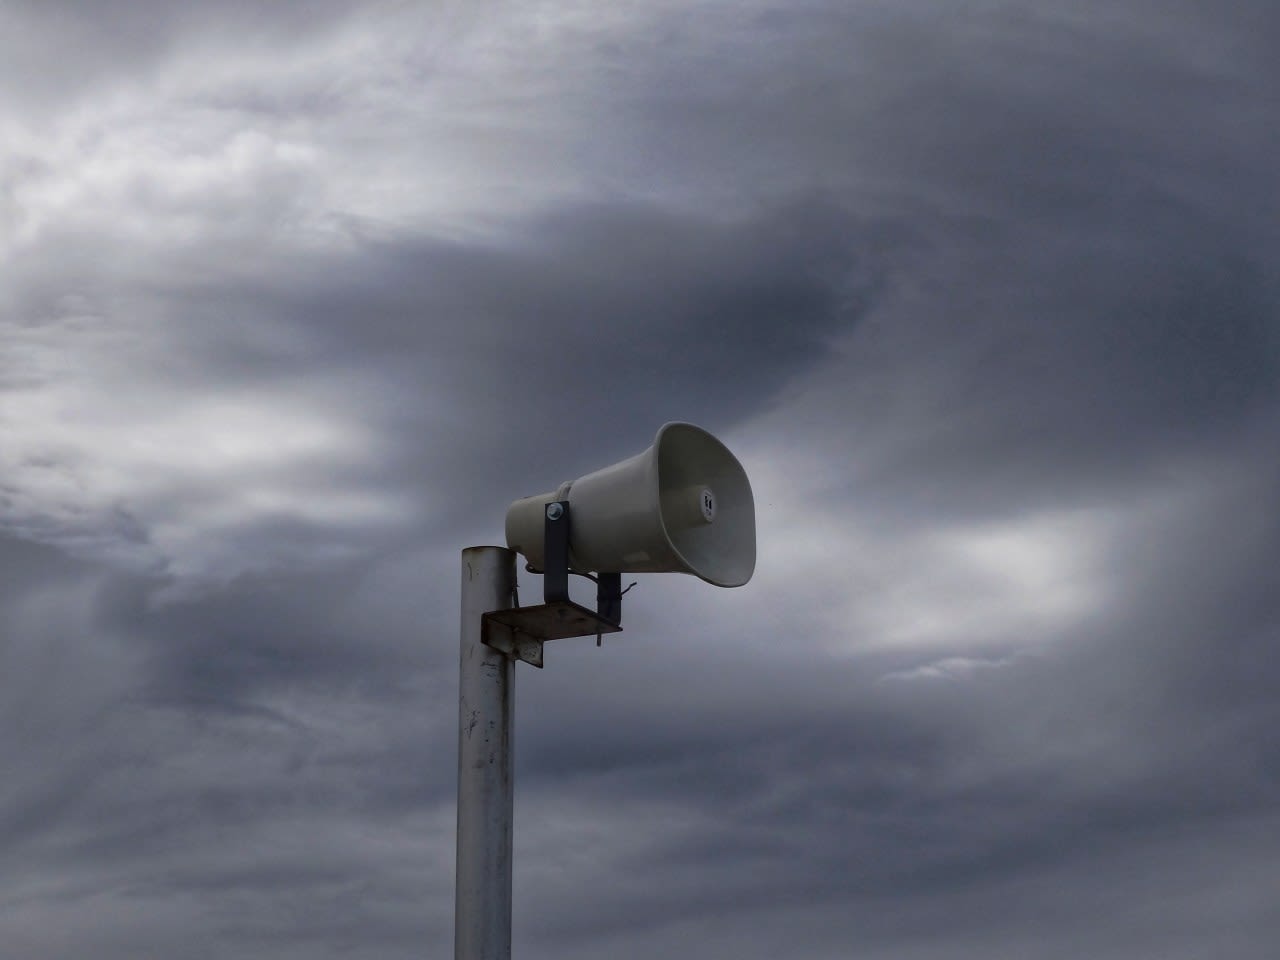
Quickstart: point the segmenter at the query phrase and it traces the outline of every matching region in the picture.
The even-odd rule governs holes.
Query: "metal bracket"
[[[517,626],[495,617],[495,611],[482,615],[482,643],[504,654],[510,659],[517,659],[539,668],[543,668],[543,639],[532,636]]]
[[[569,602],[568,576],[569,572],[570,513],[567,499],[549,502],[545,508],[544,533],[544,579],[543,583],[544,603]]]
[[[597,612],[600,618],[620,625],[622,601],[621,573],[599,573],[597,583]]]
[[[571,603],[568,587],[571,520],[569,500],[557,500],[546,504],[544,524],[544,559],[543,582],[544,604]],[[597,619],[616,625],[621,625],[621,574],[617,572],[601,572],[594,578],[597,585]],[[596,630],[597,635],[613,631]]]
[[[548,503],[546,507],[544,533],[543,604],[488,612],[483,615],[481,642],[513,659],[518,659],[539,668],[543,666],[543,641],[595,635],[598,645],[603,634],[621,632],[621,573],[600,573],[597,577],[597,610],[593,611],[572,601],[568,593],[570,513],[567,499]]]
[[[570,601],[562,601],[548,604],[488,612],[482,616],[482,642],[514,659],[518,659],[537,667],[543,667],[542,646],[545,641],[620,632],[621,626],[603,619],[594,611]]]

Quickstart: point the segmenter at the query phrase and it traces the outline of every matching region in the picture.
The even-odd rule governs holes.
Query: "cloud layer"
[[[1280,359],[1273,4],[1240,0],[1208,12],[1191,3],[806,3],[449,5],[10,3],[0,34],[0,760],[0,938],[22,957],[401,957],[448,954],[452,922],[458,549],[498,538],[505,503],[643,449],[663,420],[688,419],[722,434],[753,477],[760,535],[757,577],[744,590],[712,591],[689,578],[639,577],[617,639],[552,644],[544,672],[518,670],[516,936],[520,956],[930,957],[1269,958],[1275,939],[1278,639]]]

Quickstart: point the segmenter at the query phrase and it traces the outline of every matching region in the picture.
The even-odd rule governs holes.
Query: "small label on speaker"
[[[716,509],[715,498],[713,492],[708,488],[705,487],[701,490],[699,499],[702,516],[706,523],[710,523],[714,521]]]

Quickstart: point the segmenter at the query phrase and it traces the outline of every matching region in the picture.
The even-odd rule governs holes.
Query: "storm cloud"
[[[1270,958],[1276,940],[1280,696],[1280,366],[1276,11],[1272,3],[890,3],[344,4],[11,3],[0,17],[0,499],[0,937],[14,957],[406,957],[448,955],[452,938],[458,550],[499,540],[506,503],[641,450],[664,420],[691,420],[723,436],[753,479],[760,565],[747,588],[720,592],[686,577],[637,576],[617,637],[550,644],[545,671],[518,669],[515,952],[521,957],[1096,958]]]

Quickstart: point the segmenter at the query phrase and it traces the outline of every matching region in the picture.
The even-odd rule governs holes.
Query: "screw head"
[[[553,521],[559,520],[564,515],[564,508],[560,502],[553,502],[546,505],[546,518]]]

